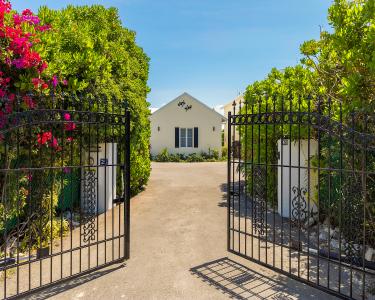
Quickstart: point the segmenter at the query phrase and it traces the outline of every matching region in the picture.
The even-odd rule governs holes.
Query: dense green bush
[[[307,41],[300,47],[303,55],[302,64],[295,67],[288,67],[281,71],[273,69],[265,79],[248,85],[245,95],[245,104],[242,109],[242,113],[254,113],[276,111],[309,111],[318,113],[354,129],[358,132],[365,132],[375,135],[375,127],[372,122],[365,122],[368,118],[366,114],[374,112],[374,96],[375,66],[374,62],[375,44],[375,2],[358,0],[335,0],[329,10],[327,18],[333,30],[321,32],[320,39]],[[323,169],[319,175],[319,206],[321,221],[327,218],[334,227],[343,224],[359,224],[346,233],[344,228],[343,233],[351,242],[360,243],[363,235],[363,228],[366,227],[366,239],[375,246],[375,223],[372,218],[375,213],[375,188],[368,182],[373,182],[375,178],[372,174],[366,176],[366,196],[363,191],[364,183],[358,172],[355,174],[327,171],[328,167],[348,170],[353,169],[359,171],[365,169],[372,172],[375,165],[375,156],[369,151],[366,156],[366,164],[364,164],[364,152],[357,146],[353,146],[350,142],[341,144],[337,136],[320,131],[320,145],[319,166]],[[242,158],[256,163],[274,164],[277,160],[277,140],[282,137],[293,140],[297,137],[307,138],[306,127],[289,126],[286,121],[286,126],[257,124],[254,131],[250,133],[250,127],[243,126],[240,130],[242,152],[246,149],[247,158],[243,152]],[[277,183],[274,174],[277,170],[269,167],[266,171],[267,192],[266,196],[271,205],[277,204],[271,199],[277,199],[276,191]],[[249,184],[247,188],[252,191],[252,172],[246,165],[241,169],[247,177]],[[317,131],[312,130],[309,137],[316,138]],[[343,214],[336,213],[342,209],[344,210]],[[316,156],[312,162],[317,163]],[[363,222],[365,213],[367,220]],[[265,139],[268,147],[266,152]]]
[[[135,33],[123,27],[116,8],[106,8],[100,5],[92,6],[70,6],[61,10],[53,10],[46,7],[41,7],[38,14],[43,21],[51,25],[53,29],[42,38],[44,49],[43,55],[49,63],[49,71],[61,78],[66,78],[68,83],[67,91],[84,95],[79,102],[65,103],[65,107],[77,105],[91,110],[100,109],[106,109],[110,112],[121,113],[126,105],[131,113],[131,188],[132,194],[137,193],[146,184],[150,174],[149,143],[150,131],[148,103],[146,99],[149,89],[147,85],[149,66],[149,59],[140,47],[135,43]],[[112,105],[112,100],[116,100],[116,104]],[[90,98],[93,102],[89,102]]]
[[[274,69],[270,72],[264,80],[257,81],[248,86],[244,96],[246,104],[242,108],[241,113],[251,113],[255,114],[276,111],[299,111],[304,112],[316,110],[316,106],[309,96],[314,93],[314,73],[300,65],[293,67],[288,67],[281,71]],[[255,167],[253,169],[246,164],[241,166],[241,170],[246,177],[248,184],[247,188],[250,193],[253,190],[252,183],[257,181],[258,174],[255,168],[261,168],[262,164],[277,164],[277,141],[282,138],[294,140],[299,137],[305,139],[308,135],[308,130],[307,126],[289,125],[282,126],[278,125],[274,126],[271,124],[262,124],[255,126],[255,130],[251,130],[251,126],[239,126],[241,141],[241,158],[253,163]],[[267,172],[267,180],[263,181],[267,184],[266,193],[266,197],[270,205],[275,205],[277,202],[277,178],[274,176],[275,168],[264,168],[263,173]],[[264,146],[267,139],[267,148]]]

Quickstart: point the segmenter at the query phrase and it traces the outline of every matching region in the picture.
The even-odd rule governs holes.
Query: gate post
[[[231,111],[228,112],[228,116],[227,123],[228,121],[227,143],[228,147],[227,152],[227,250],[230,251],[230,211],[231,207],[230,206],[230,194],[231,174],[231,155],[232,151],[231,146]]]
[[[124,233],[125,237],[124,244],[124,258],[129,260],[130,256],[130,164],[131,166],[130,159],[130,112],[127,107],[125,114],[125,119],[126,117],[125,124],[125,175],[124,173],[125,178],[124,213],[124,220],[125,224]]]

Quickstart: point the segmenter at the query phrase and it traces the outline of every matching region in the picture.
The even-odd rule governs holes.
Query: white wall
[[[83,168],[81,174],[83,180],[81,182],[81,208],[86,206],[85,202],[89,201],[86,194],[90,190],[95,197],[94,200],[97,207],[99,215],[112,208],[112,204],[113,200],[116,196],[116,171],[117,157],[117,143],[108,143],[106,144],[102,143],[91,148],[90,153],[86,149],[83,154],[84,163],[94,166],[92,167]],[[90,171],[94,172],[96,178],[92,187],[90,186],[87,172]],[[95,183],[97,179],[99,183]],[[96,214],[96,206],[94,213]]]
[[[179,101],[175,100],[158,110],[150,117],[151,123],[151,154],[154,156],[160,153],[164,148],[168,149],[169,153],[181,153],[186,154],[195,153],[199,154],[203,151],[208,153],[210,149],[218,150],[221,156],[221,129],[222,119],[219,114],[198,102],[194,101],[191,99],[186,99],[187,104],[192,105],[191,109],[187,111],[182,107],[177,106]],[[198,140],[198,148],[194,148],[194,136],[193,139],[193,148],[175,148],[175,127],[186,128],[199,127]],[[158,131],[158,127],[160,127],[160,131]],[[213,131],[213,127],[215,127],[215,131]]]
[[[317,172],[312,169],[308,169],[308,158],[310,153],[310,167],[312,167],[311,158],[318,153],[318,144],[316,140],[311,139],[309,144],[308,140],[299,140],[293,141],[290,145],[290,140],[284,138],[282,146],[280,139],[277,143],[279,155],[278,164],[278,213],[284,217],[290,218],[290,213],[292,209],[291,205],[293,200],[298,194],[297,189],[294,193],[293,187],[299,188],[305,191],[307,194],[302,194],[305,201],[306,211],[309,207],[310,211],[317,212],[316,199]],[[308,183],[310,183],[310,192],[309,189]],[[310,193],[310,202],[308,197]],[[298,155],[299,150],[300,148],[300,155]]]

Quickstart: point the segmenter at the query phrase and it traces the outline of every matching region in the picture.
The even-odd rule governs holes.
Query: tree
[[[301,45],[301,51],[305,56],[302,61],[307,66],[317,73],[317,79],[323,92],[335,101],[342,101],[344,105],[344,113],[354,110],[373,112],[375,108],[375,0],[355,0],[351,1],[345,0],[335,0],[328,12],[328,19],[329,23],[332,27],[332,31],[325,31],[321,32],[320,39],[307,41]]]
[[[99,97],[100,101],[99,105],[104,110],[106,105],[109,112],[119,113],[126,105],[131,113],[131,184],[132,194],[137,193],[148,180],[150,172],[149,143],[150,132],[149,115],[149,104],[146,100],[149,89],[147,85],[149,66],[149,59],[140,47],[135,43],[135,33],[123,27],[119,18],[117,9],[113,8],[108,9],[99,5],[74,7],[70,6],[61,10],[52,10],[46,7],[40,8],[38,15],[45,22],[52,25],[53,29],[42,40],[44,47],[44,54],[49,63],[49,68],[51,72],[59,77],[67,79],[68,91],[72,93],[78,93],[85,96],[82,100]],[[91,110],[95,108],[95,104],[91,106],[85,102],[80,104]],[[111,105],[114,100],[121,105]]]

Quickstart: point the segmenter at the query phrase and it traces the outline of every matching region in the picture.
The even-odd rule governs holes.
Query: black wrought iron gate
[[[364,114],[343,112],[340,103],[320,99],[280,98],[275,97],[241,103],[234,103],[233,110],[228,116],[228,191],[227,195],[228,209],[228,251],[273,269],[308,284],[343,298],[364,299],[375,299],[375,187],[374,183],[375,175],[375,118]]]
[[[17,99],[13,113],[1,117],[0,140],[0,298],[11,298],[20,296],[54,284],[129,258],[130,204],[130,115],[122,103],[110,102],[98,98],[86,99],[75,97],[65,97],[61,99],[46,97],[37,99],[46,109],[23,110],[22,98]]]

